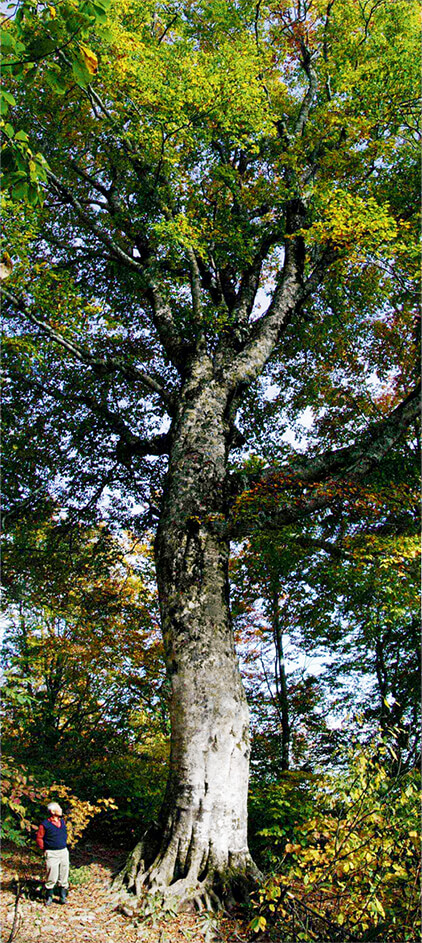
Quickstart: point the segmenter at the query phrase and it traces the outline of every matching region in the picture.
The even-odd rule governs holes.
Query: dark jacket
[[[39,827],[36,836],[36,842],[40,849],[45,851],[50,850],[61,850],[67,847],[67,831],[64,818],[60,818],[60,826],[54,823],[53,817],[43,821]]]

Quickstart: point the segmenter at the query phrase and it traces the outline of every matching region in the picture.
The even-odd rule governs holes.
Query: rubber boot
[[[59,901],[61,905],[65,905],[67,902],[67,892],[68,894],[67,888],[61,887],[60,888],[60,896]]]
[[[45,906],[50,906],[53,902],[53,889],[47,889],[46,891],[45,902]]]

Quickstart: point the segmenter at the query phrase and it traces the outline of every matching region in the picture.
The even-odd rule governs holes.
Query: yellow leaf
[[[51,18],[55,18],[57,15],[56,9],[52,6],[49,5],[48,9],[49,9],[50,14]]]
[[[90,48],[82,44],[81,43],[80,47],[86,68],[92,75],[96,74],[98,70],[98,61],[97,57]]]
[[[13,263],[7,251],[2,254],[0,265],[0,280],[4,280],[6,278],[10,276],[13,270]]]
[[[374,900],[375,907],[377,912],[384,918],[385,918],[385,911],[380,901],[375,897]]]

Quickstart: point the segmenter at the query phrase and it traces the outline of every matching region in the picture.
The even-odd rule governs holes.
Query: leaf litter
[[[68,943],[220,943],[245,943],[248,938],[245,922],[230,918],[215,920],[207,913],[170,915],[157,911],[147,920],[131,920],[115,910],[110,895],[110,884],[112,876],[123,862],[121,852],[93,843],[71,851],[71,874],[68,901],[65,907],[60,905],[56,896],[52,906],[46,909],[44,901],[44,858],[30,848],[19,848],[6,841],[3,846],[0,915],[3,931],[2,943]],[[72,872],[75,880],[82,883],[72,883]]]

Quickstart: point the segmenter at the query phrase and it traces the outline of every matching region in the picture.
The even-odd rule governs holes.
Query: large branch
[[[243,273],[233,309],[234,322],[241,336],[247,328],[250,316],[252,312],[258,290],[263,264],[268,255],[270,249],[280,241],[282,237],[282,231],[279,227],[264,236],[252,261]]]
[[[77,406],[86,407],[101,421],[103,428],[119,435],[119,440],[115,448],[117,458],[125,464],[134,457],[160,456],[169,454],[170,433],[160,433],[146,438],[136,435],[125,422],[119,414],[110,409],[106,402],[98,400],[89,393],[73,394],[65,393],[56,387],[52,388],[36,381],[31,384],[42,393],[61,403],[73,407]]]
[[[159,434],[146,438],[135,435],[126,424],[119,414],[115,413],[104,403],[99,402],[87,392],[79,397],[80,403],[87,406],[90,410],[107,424],[110,429],[120,436],[116,451],[118,458],[126,461],[127,458],[165,455],[169,453],[170,437],[168,433]]]
[[[170,307],[164,300],[157,281],[151,272],[149,245],[143,258],[138,260],[124,251],[98,224],[87,212],[69,189],[53,172],[49,171],[47,177],[58,193],[65,197],[67,203],[72,206],[81,221],[113,255],[130,268],[142,273],[147,283],[149,298],[152,303],[154,318],[154,323],[165,351],[175,365],[182,368],[187,354],[187,347],[180,338]],[[110,189],[103,186],[94,178],[80,167],[76,162],[72,162],[73,170],[88,183],[106,196],[111,215],[115,215]],[[92,106],[97,105],[115,129],[116,122],[95,89],[91,85],[86,89],[81,89],[87,96]],[[121,142],[126,155],[136,170],[140,156],[123,136]]]
[[[157,280],[152,273],[148,273],[147,278],[149,289],[149,295],[152,306],[154,324],[158,334],[161,343],[168,356],[174,365],[181,371],[185,364],[191,348],[189,344],[181,337],[180,332],[175,323],[170,306],[163,295],[161,288]]]
[[[310,51],[302,39],[301,44],[301,64],[308,78],[309,85],[302,102],[295,128],[295,134],[298,136],[302,134],[306,126],[308,119],[311,106],[316,96],[317,88],[317,80],[316,73],[313,67],[312,60],[312,56]]]
[[[359,481],[380,464],[387,453],[398,443],[420,414],[420,383],[400,405],[395,408],[390,415],[374,423],[350,446],[337,450],[331,450],[312,458],[296,457],[289,467],[264,471],[259,481],[255,478],[249,485],[259,486],[254,505],[259,501],[259,489],[262,484],[264,494],[266,484],[286,476],[288,480],[284,494],[278,492],[272,504],[265,508],[263,501],[258,513],[247,514],[240,506],[242,495],[248,492],[247,484],[237,491],[234,515],[230,525],[230,536],[234,539],[239,539],[257,530],[276,530],[303,520],[320,510],[341,502],[340,486],[342,482]],[[292,496],[291,490],[296,484],[300,491]],[[324,488],[325,483],[329,483],[334,487]]]
[[[151,393],[158,394],[166,404],[167,409],[171,412],[173,408],[173,399],[171,394],[159,383],[153,378],[136,367],[128,364],[116,357],[100,358],[95,356],[79,344],[66,338],[46,322],[36,316],[30,306],[21,298],[16,296],[6,288],[1,287],[1,295],[11,303],[16,310],[22,314],[52,340],[73,355],[76,360],[89,366],[96,372],[102,375],[118,373],[126,379],[138,382]]]
[[[139,272],[143,277],[146,287],[146,294],[152,305],[154,323],[165,351],[174,364],[180,368],[184,365],[188,351],[188,346],[181,337],[170,307],[163,296],[162,290],[154,273],[151,261],[149,248],[144,253],[143,260],[138,260],[123,250],[108,233],[104,231],[86,210],[82,204],[62,181],[49,170],[48,177],[56,190],[74,210],[77,216],[86,227],[111,253],[116,258],[126,266]],[[108,209],[111,215],[115,215],[116,207],[110,199],[110,190],[106,191],[108,203]],[[86,181],[94,185],[93,177],[78,169],[76,172],[83,176]]]
[[[294,474],[302,481],[312,483],[337,477],[362,478],[378,464],[389,450],[400,440],[407,429],[420,414],[421,398],[420,382],[411,393],[388,415],[370,425],[353,445],[337,450],[331,450],[309,459],[301,456],[296,458],[293,465]]]
[[[140,272],[143,272],[143,265],[123,250],[98,224],[86,211],[80,202],[58,177],[50,170],[47,173],[48,179],[58,193],[65,197],[66,203],[74,209],[78,217],[84,224],[91,233],[93,233],[100,242],[109,249],[113,255],[127,266]]]
[[[286,212],[285,256],[283,268],[271,302],[265,314],[251,329],[249,339],[241,352],[234,357],[225,357],[224,373],[230,387],[234,390],[244,383],[249,383],[259,376],[276,345],[282,331],[287,325],[294,311],[300,303],[303,291],[304,241],[300,231],[304,223],[305,209],[302,201],[294,199],[289,202]]]

